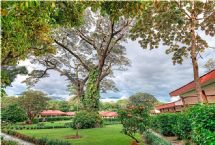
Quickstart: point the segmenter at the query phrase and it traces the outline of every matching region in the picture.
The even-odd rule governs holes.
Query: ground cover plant
[[[48,129],[32,130],[18,130],[19,133],[24,134],[29,136],[33,136],[37,138],[45,137],[49,139],[54,139],[59,138],[57,139],[65,140],[75,145],[121,145],[130,145],[130,144],[132,141],[132,139],[122,133],[121,134],[122,125],[107,125],[102,128],[84,129],[80,129],[79,132],[82,137],[79,139],[65,139],[66,136],[75,135],[76,132],[77,131],[71,128],[51,129],[53,130]],[[140,135],[137,135],[138,140],[139,139],[141,138]]]
[[[144,133],[145,138],[147,143],[151,145],[171,145],[171,143],[157,136],[151,132],[149,131],[148,131]]]

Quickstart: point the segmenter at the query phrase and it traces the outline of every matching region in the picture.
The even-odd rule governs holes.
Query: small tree
[[[29,90],[27,91],[22,94],[24,96],[22,96],[18,98],[18,103],[19,101],[20,106],[22,106],[26,112],[28,117],[28,123],[31,124],[33,119],[34,119],[36,115],[47,107],[48,102],[49,98],[42,92],[34,90]]]
[[[27,116],[25,110],[21,108],[21,107],[16,104],[12,104],[8,106],[3,109],[2,110],[2,120],[8,122],[14,123],[23,121],[27,119]]]
[[[139,132],[140,133],[141,133],[147,129],[149,122],[149,110],[143,106],[130,106],[126,109],[122,109],[124,110],[119,111],[119,118],[123,126],[123,133],[129,136],[133,139],[138,143],[140,141],[136,138],[135,134]]]

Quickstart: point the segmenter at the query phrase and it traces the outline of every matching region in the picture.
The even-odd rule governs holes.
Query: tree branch
[[[67,47],[61,43],[56,40],[54,40],[56,44],[57,44],[66,50],[72,55],[79,60],[79,61],[83,66],[85,69],[89,71],[90,69],[90,68],[81,58]]]

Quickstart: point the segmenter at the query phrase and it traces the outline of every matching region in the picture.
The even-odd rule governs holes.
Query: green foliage
[[[98,78],[99,72],[97,69],[92,69],[89,74],[89,78],[87,84],[85,94],[81,102],[83,103],[84,110],[85,109],[90,111],[95,110],[93,111],[98,111],[99,109],[99,103],[100,95],[99,88],[97,88],[96,83]]]
[[[154,121],[151,121],[154,123],[150,125],[157,130],[159,130],[161,134],[167,136],[171,136],[175,135],[173,127],[176,122],[177,115],[175,114],[170,114],[166,113],[164,114],[160,114],[156,116],[153,117]],[[157,129],[154,127],[158,127]]]
[[[13,82],[17,75],[18,74],[27,74],[28,72],[26,68],[27,67],[16,67],[12,68],[13,67],[5,69],[3,68],[1,71],[1,80],[2,86],[0,87],[5,88],[7,86],[11,85],[11,82]]]
[[[49,24],[51,20],[49,15],[54,11],[50,7],[50,3],[46,2],[37,2],[33,1],[29,2],[24,2],[6,1],[2,3],[2,15],[1,19],[2,25],[2,50],[1,57],[2,59],[1,64],[4,66],[12,65],[16,65],[19,60],[24,60],[30,54],[38,56],[46,53],[47,52],[54,52],[54,48],[50,45],[52,42],[50,35],[50,31],[51,27]]]
[[[188,110],[188,114],[189,118],[191,121],[192,135],[191,137],[193,141],[197,144],[206,145],[213,145],[214,142],[215,144],[215,108],[215,104],[209,105],[198,104]]]
[[[166,140],[163,139],[148,131],[144,133],[144,137],[145,137],[148,144],[153,145],[171,145],[171,143],[166,141]]]
[[[191,135],[191,122],[187,113],[188,112],[182,112],[177,114],[176,115],[176,121],[173,125],[173,130],[174,134],[178,136],[179,139],[190,139]]]
[[[1,99],[1,107],[4,108],[9,106],[10,105],[17,104],[18,102],[18,98],[17,97],[9,96],[2,96]]]
[[[102,121],[103,119],[103,124],[106,125],[120,124],[120,122],[119,118],[103,118]]]
[[[123,109],[127,108],[127,107],[129,103],[128,99],[123,99],[119,100],[116,102],[118,110],[119,109]]]
[[[66,116],[58,116],[54,117],[47,117],[39,118],[39,121],[42,122],[44,120],[50,122],[51,121],[55,121],[68,120],[72,120],[73,118],[74,117]]]
[[[139,13],[140,15],[145,8],[146,7],[146,3],[143,1],[103,1],[105,2],[101,2],[99,7],[102,15],[108,15],[110,18],[111,19],[115,21],[119,20],[119,17],[123,16],[128,17],[136,17]]]
[[[9,140],[1,140],[1,144],[4,145],[19,145],[17,142]]]
[[[130,97],[129,98],[130,103],[135,106],[140,106],[149,107],[150,110],[154,105],[155,105],[159,102],[158,101],[153,95],[146,93],[137,93],[135,94]]]
[[[70,110],[70,106],[67,101],[60,101],[59,104],[59,110],[65,112],[71,111]]]
[[[24,140],[30,142],[34,143],[38,145],[71,145],[69,142],[60,140],[53,139],[49,139],[42,137],[44,138],[38,138],[32,137],[22,134],[19,133],[15,131],[11,130],[6,130],[2,131],[8,134]]]
[[[2,115],[1,113],[2,119],[1,117],[2,121],[4,121],[14,123],[24,121],[28,118],[27,117],[26,112],[19,106],[15,104],[14,105],[10,105],[6,107],[3,109],[2,110]]]
[[[118,108],[116,107],[118,107],[116,103],[110,102],[101,102],[100,104],[100,108],[98,108],[102,111],[106,111],[104,110],[111,111],[117,111]]]
[[[192,6],[192,2],[184,1],[177,2],[177,1],[171,2],[173,1],[158,1],[152,2],[147,2],[150,3],[147,8],[143,11],[141,16],[139,16],[136,25],[132,28],[131,35],[132,40],[139,39],[139,43],[145,50],[146,48],[153,49],[158,48],[160,43],[167,47],[166,54],[172,53],[173,55],[172,59],[174,64],[177,63],[181,64],[183,60],[183,57],[188,57],[192,43],[191,23],[193,23],[191,16],[193,13],[196,18],[194,23],[195,31],[200,30],[206,35],[213,37],[215,33],[215,31],[213,28],[213,21],[215,1],[209,1],[205,2],[201,1],[194,1],[195,6],[193,10]],[[197,32],[194,32],[196,36],[195,44],[196,46],[195,53],[204,51],[208,46],[207,41],[203,39],[204,35],[199,36]]]
[[[213,145],[213,143],[215,143],[215,113],[215,104],[209,105],[198,104],[188,110],[187,111],[176,114],[162,114],[151,117],[151,128],[155,130],[160,131],[163,135],[167,136],[176,135],[181,139],[189,139],[191,138],[194,143],[204,145]]]
[[[137,142],[139,142],[135,136],[136,133],[139,132],[141,133],[147,130],[149,123],[149,110],[146,108],[142,106],[130,106],[126,109],[123,109],[118,112],[119,116],[119,120],[120,120],[123,126],[123,133],[129,136],[135,140]]]
[[[40,112],[46,108],[47,104],[47,102],[49,99],[49,98],[45,96],[47,95],[42,92],[34,90],[28,90],[24,92],[23,91],[22,97],[21,95],[18,99],[19,105],[23,107],[28,115],[29,123],[31,123],[35,116]]]
[[[33,124],[35,124],[39,123],[39,119],[35,119],[35,117],[32,121]]]
[[[102,125],[102,119],[98,113],[94,112],[90,111],[92,112],[86,111],[81,111],[77,113],[74,118],[72,127],[75,129],[77,128],[77,126],[82,129],[85,128],[92,128],[101,127]]]

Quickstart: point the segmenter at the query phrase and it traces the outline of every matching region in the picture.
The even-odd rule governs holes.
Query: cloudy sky
[[[168,93],[172,91],[193,80],[193,73],[191,61],[189,58],[185,59],[182,65],[173,65],[170,55],[165,54],[165,48],[161,46],[157,49],[153,50],[147,50],[141,48],[137,41],[129,41],[123,45],[125,45],[127,50],[127,56],[131,61],[131,65],[127,71],[121,72],[114,72],[115,76],[114,81],[115,81],[120,92],[109,92],[105,94],[102,94],[102,101],[115,101],[119,99],[127,98],[133,94],[137,92],[145,92],[149,93],[153,95],[159,100],[165,102],[172,101]],[[40,80],[38,84],[36,84],[34,88],[45,92],[51,97],[56,98],[66,99],[69,97],[69,93],[67,90],[67,82],[65,78],[61,76],[55,71],[50,71],[50,77]],[[6,90],[7,94],[13,96],[19,95],[21,93],[26,90],[26,85],[21,82],[27,77],[19,75],[13,83],[11,87],[7,87]],[[202,54],[202,58],[198,59],[200,70],[200,75],[203,75],[206,71],[204,67],[205,62],[210,58],[215,58],[215,50],[209,49],[204,53]],[[19,64],[21,65],[26,65],[29,71],[39,66],[34,66],[27,60]],[[210,46],[215,46],[215,42],[210,38],[206,38]]]

